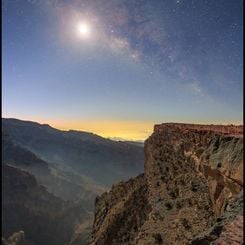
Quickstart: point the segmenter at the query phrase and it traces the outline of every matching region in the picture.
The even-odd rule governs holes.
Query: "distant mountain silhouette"
[[[12,142],[9,135],[4,132],[2,136],[2,161],[3,163],[7,163],[11,165],[16,165],[17,167],[21,167],[25,169],[36,169],[36,168],[44,172],[45,173],[49,173],[48,163],[39,158],[33,153],[27,149],[18,144]]]
[[[74,201],[78,200],[82,204],[84,208],[91,210],[93,206],[95,197],[103,191],[106,190],[85,176],[77,175],[71,171],[53,166],[52,164],[45,161],[39,158],[32,152],[21,145],[17,143],[13,143],[10,137],[4,132],[2,139],[3,146],[2,149],[2,163],[19,168],[33,174],[36,178],[38,182],[46,187],[48,191],[61,198],[65,200],[69,200]]]
[[[53,128],[46,124],[41,124],[34,122],[18,120],[19,119],[2,119],[2,130],[12,144],[17,145],[15,148],[21,147],[31,152],[43,161],[51,164],[50,166],[57,168],[66,172],[72,172],[88,178],[88,180],[92,180],[100,185],[108,187],[112,185],[112,183],[127,179],[137,175],[143,171],[144,154],[142,147],[131,143],[123,142],[119,142],[107,139],[94,134],[85,132],[72,130],[68,131],[63,131]]]

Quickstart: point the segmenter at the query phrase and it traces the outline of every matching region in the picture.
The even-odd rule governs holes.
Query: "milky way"
[[[161,1],[157,0],[90,0],[84,1],[80,0],[62,1],[52,0],[42,1],[38,0],[20,1],[3,1],[3,65],[4,113],[8,116],[23,116],[47,118],[55,117],[64,120],[71,118],[75,121],[101,119],[161,122],[162,121],[186,121],[236,123],[242,121],[242,1],[218,0],[214,1],[174,0]],[[79,38],[73,33],[79,22],[84,21],[91,25],[89,38]]]

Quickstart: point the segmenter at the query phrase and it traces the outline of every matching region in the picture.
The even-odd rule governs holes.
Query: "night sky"
[[[106,137],[117,137],[127,139],[144,139],[151,133],[154,124],[163,122],[226,123],[242,124],[243,84],[243,51],[242,0],[85,0],[2,0],[3,13],[2,36],[2,71],[3,117],[11,117],[41,122],[63,129],[75,129],[93,132]]]

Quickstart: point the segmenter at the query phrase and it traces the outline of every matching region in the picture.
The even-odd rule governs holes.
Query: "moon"
[[[89,38],[91,34],[91,28],[88,23],[84,22],[79,22],[77,25],[77,31],[78,35],[82,38]]]

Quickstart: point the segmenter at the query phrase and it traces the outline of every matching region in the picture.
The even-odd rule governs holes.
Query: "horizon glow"
[[[151,134],[154,124],[166,122],[179,122],[225,124],[243,124],[243,44],[242,1],[172,1],[128,1],[100,0],[42,1],[15,0],[11,1],[3,1],[3,52],[2,101],[3,117],[10,117],[46,123],[61,129],[71,129],[93,132],[105,137],[116,137],[130,139],[143,140]]]

